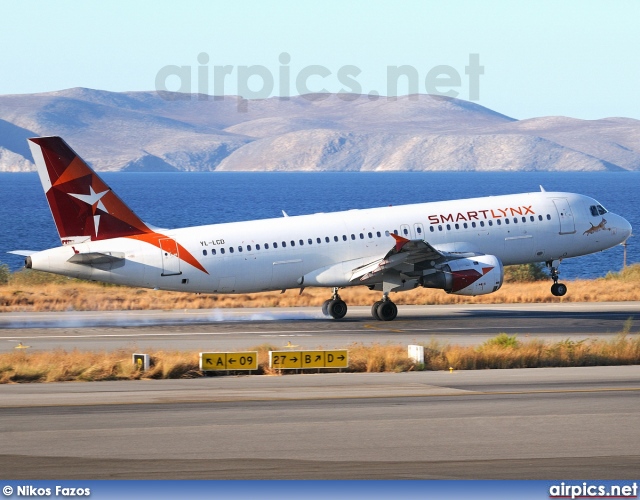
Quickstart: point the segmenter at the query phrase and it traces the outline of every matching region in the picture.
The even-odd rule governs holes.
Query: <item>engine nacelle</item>
[[[448,293],[473,296],[486,294],[495,292],[500,288],[503,282],[504,270],[502,263],[498,257],[491,255],[483,255],[475,257],[458,259],[450,261],[435,272],[422,278],[422,286],[429,288],[442,288]]]

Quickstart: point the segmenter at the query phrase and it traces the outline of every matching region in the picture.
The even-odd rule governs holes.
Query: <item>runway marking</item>
[[[292,331],[286,334],[262,334],[261,331],[245,331],[223,332],[192,332],[152,333],[118,334],[89,334],[67,335],[38,335],[16,336],[8,336],[0,337],[0,340],[14,341],[20,339],[44,339],[67,338],[92,338],[115,337],[143,337],[166,336],[174,336],[178,337],[194,335],[194,336],[217,335],[230,335],[253,334],[261,336],[314,336],[311,334],[318,333],[347,332],[359,333],[354,330],[314,330],[312,331]]]
[[[261,334],[258,336],[265,337],[290,337],[292,336],[297,337],[311,337],[314,335],[310,334]]]
[[[434,328],[407,328],[403,331],[436,331],[459,330],[502,330],[525,329],[542,329],[547,328],[542,326],[527,326],[517,327],[519,326],[511,327],[496,326],[494,327],[456,327]]]
[[[173,336],[196,335],[230,335],[234,332],[223,332],[201,333],[161,333],[139,334],[98,334],[76,335],[68,335],[26,336],[0,337],[0,339],[9,341],[19,339],[42,339],[65,338],[91,338],[114,337],[140,337],[163,336]]]
[[[396,333],[404,333],[404,330],[399,329],[387,328],[383,327],[385,326],[378,326],[374,324],[365,324],[364,323],[363,328],[368,329],[372,329],[378,331],[382,331]]]

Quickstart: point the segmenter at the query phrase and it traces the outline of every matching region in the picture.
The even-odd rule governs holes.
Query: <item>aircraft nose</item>
[[[621,216],[620,219],[619,229],[621,232],[622,240],[624,241],[631,235],[632,231],[632,227],[630,223],[625,219]]]

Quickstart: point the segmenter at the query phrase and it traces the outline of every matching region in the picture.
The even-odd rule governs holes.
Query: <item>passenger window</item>
[[[463,226],[466,230],[468,228],[468,224],[465,222],[464,224],[463,222]]]
[[[486,226],[485,225],[484,221],[480,221],[480,226],[482,227]]]
[[[258,244],[256,244],[256,250],[259,251],[260,249],[260,245]]]
[[[501,225],[501,219],[497,219],[496,223],[498,224],[496,225]]]
[[[267,243],[264,244],[265,249],[269,249],[269,244]]]
[[[546,218],[548,219],[546,220],[551,220],[551,215],[549,214],[547,214]]]
[[[393,234],[399,235],[399,233],[397,229],[396,228],[393,232],[395,233]]]
[[[239,252],[242,252],[243,251],[243,247],[241,246],[239,246],[238,249]]]
[[[337,242],[339,241],[338,236],[334,236],[334,241]]]
[[[444,230],[443,229],[442,225],[438,225],[438,230],[440,231]]]
[[[295,245],[295,241],[294,240],[290,240],[292,241],[290,242],[292,247],[296,246]]]
[[[303,246],[304,244],[304,240],[300,239],[299,242],[300,246]],[[308,241],[311,242],[311,240]]]
[[[409,229],[405,228],[404,227],[403,232],[405,236],[408,235],[408,230]]]
[[[286,247],[286,243],[284,240],[282,243],[282,247],[285,248]]]
[[[451,230],[451,225],[449,224],[446,225],[447,230]]]
[[[330,241],[330,240],[328,236],[326,238],[325,236],[325,240],[328,244]]]
[[[510,221],[507,217],[505,220],[505,224],[510,224]]]
[[[543,219],[542,215],[539,215],[538,217],[539,221],[542,221]]]
[[[422,232],[422,228],[420,227],[418,227],[416,228],[417,234],[421,234]]]
[[[513,220],[514,224],[517,224],[518,222],[518,221],[517,217],[514,217]]]
[[[386,229],[385,234],[386,236],[390,236],[390,232],[387,230]]]
[[[216,249],[212,249],[211,252],[212,255],[216,255]]]
[[[313,241],[310,237],[308,240],[308,244],[311,245]]]
[[[234,253],[234,248],[232,247],[229,248],[229,253]]]
[[[225,254],[225,248],[221,248],[220,250],[221,254]]]
[[[368,234],[369,239],[372,239],[373,237],[372,233],[370,231]]]
[[[530,221],[532,222],[536,221],[535,220],[534,216],[530,216]]]
[[[360,233],[360,239],[364,239],[364,234],[362,233]]]
[[[273,247],[274,249],[278,248],[277,242],[273,242]]]
[[[472,228],[476,228],[476,222],[472,222],[472,224],[471,222]]]
[[[351,239],[354,240],[356,239],[355,234],[351,234]]]
[[[205,257],[207,254],[207,250],[205,249],[204,248],[202,252]]]
[[[435,230],[433,226],[430,226],[430,231],[432,232],[436,231]]]
[[[247,251],[250,252],[251,252],[251,246],[249,245],[247,245]]]
[[[489,226],[493,226],[493,221],[491,220],[489,220],[488,223]]]
[[[381,236],[381,232],[379,231],[376,233],[378,238],[382,237]]]
[[[459,225],[457,222],[455,225],[455,229],[458,230],[459,229]]]
[[[318,237],[316,240],[318,244],[321,244],[321,238]]]

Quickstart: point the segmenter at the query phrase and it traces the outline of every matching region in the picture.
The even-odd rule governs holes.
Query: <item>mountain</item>
[[[417,95],[371,100],[366,96],[323,94],[249,101],[233,96],[218,98],[203,95],[147,92],[111,92],[81,88],[75,88],[49,93],[0,96],[0,171],[25,171],[35,169],[25,138],[42,135],[60,135],[98,171],[441,171],[448,170],[471,171],[569,171],[640,170],[640,121],[628,118],[608,118],[590,121],[563,117],[547,117],[517,120],[470,102],[441,96]]]

